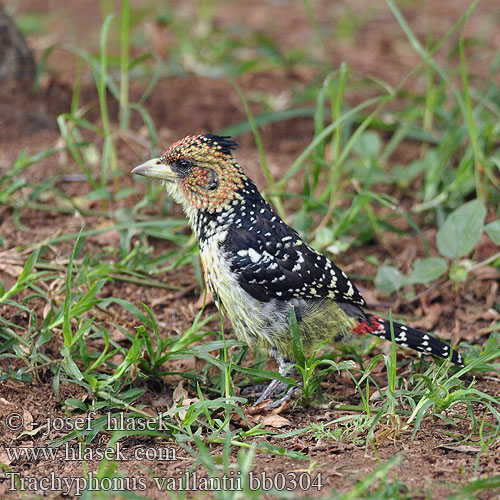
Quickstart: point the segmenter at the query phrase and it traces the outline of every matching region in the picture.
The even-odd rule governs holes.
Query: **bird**
[[[365,311],[367,304],[356,287],[346,274],[329,259],[306,243],[296,230],[287,225],[260,193],[255,184],[244,172],[233,154],[238,145],[228,136],[203,134],[187,136],[176,142],[160,156],[149,160],[133,169],[131,173],[160,180],[164,185],[168,195],[181,205],[197,238],[205,282],[216,304],[230,321],[237,338],[252,347],[267,349],[277,363],[279,373],[283,376],[290,374],[295,363],[290,318],[294,313],[305,353],[311,353],[322,343],[330,341],[347,341],[359,335],[371,334],[423,353],[449,359],[460,368],[464,366],[462,356],[441,340],[425,332]],[[263,392],[257,402],[272,398],[283,384],[274,379]]]

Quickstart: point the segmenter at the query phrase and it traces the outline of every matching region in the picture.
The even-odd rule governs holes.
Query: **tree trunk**
[[[15,26],[12,20],[4,11],[0,4],[0,85],[8,81],[32,81],[35,74],[35,65],[33,57],[25,42],[24,38]]]

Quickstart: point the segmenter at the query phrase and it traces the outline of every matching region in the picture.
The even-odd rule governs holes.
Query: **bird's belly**
[[[277,312],[267,310],[269,305],[261,302],[250,296],[240,285],[235,274],[231,271],[228,257],[221,249],[217,241],[207,240],[200,248],[200,257],[204,272],[205,282],[217,305],[221,307],[224,314],[228,317],[239,340],[243,341],[250,345],[258,344],[264,347],[269,347],[275,345],[275,338],[278,333],[287,329],[287,316]]]
[[[356,324],[355,319],[346,315],[334,301],[328,298],[317,300],[293,299],[289,301],[274,299],[267,302],[258,301],[247,293],[238,282],[237,275],[231,271],[229,257],[220,247],[220,237],[207,239],[200,247],[200,256],[207,286],[217,304],[230,321],[238,339],[248,344],[277,349],[283,356],[292,357],[292,341],[289,329],[290,312],[293,306],[299,319],[299,327],[303,340],[303,345],[306,352],[311,352],[323,341],[349,336],[350,329]]]

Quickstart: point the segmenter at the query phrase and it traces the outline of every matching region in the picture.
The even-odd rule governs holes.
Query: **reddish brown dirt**
[[[383,436],[390,427],[384,420],[378,428],[378,440],[371,448],[324,439],[317,441],[310,434],[284,439],[268,437],[270,443],[309,455],[312,463],[257,452],[254,471],[272,476],[284,472],[322,474],[323,490],[306,492],[311,496],[321,496],[330,490],[345,491],[387,459],[399,453],[402,459],[390,474],[408,487],[411,498],[424,498],[426,487],[434,498],[442,498],[473,478],[476,465],[478,478],[497,474],[500,467],[500,446],[493,446],[477,460],[479,447],[448,448],[447,432],[466,435],[471,427],[463,408],[455,409],[465,416],[460,427],[451,429],[444,421],[425,418],[415,440],[411,440],[411,429]],[[350,37],[337,36],[328,46],[329,56],[334,65],[346,60],[356,74],[378,77],[395,86],[419,60],[410,49],[385,4],[357,0],[353,2],[320,2],[314,6],[322,27],[341,26],[340,20],[365,12],[366,20]],[[50,76],[43,77],[41,94],[33,97],[24,89],[0,88],[0,174],[6,171],[24,147],[31,153],[62,145],[54,117],[69,109],[75,59],[66,51],[56,50],[49,60]],[[396,314],[403,314],[419,327],[432,329],[444,338],[482,344],[493,321],[498,319],[491,307],[498,293],[498,273],[487,267],[457,287],[447,281],[414,303],[385,296],[363,281],[360,287],[370,303],[388,303]],[[160,81],[146,105],[154,118],[163,147],[186,134],[219,130],[244,118],[243,108],[233,87],[226,81],[192,75],[186,78],[172,77]],[[20,435],[5,428],[5,415],[19,411],[27,421],[45,422],[47,418],[65,417],[61,402],[69,397],[86,398],[84,392],[74,385],[62,385],[59,399],[53,392],[50,373],[41,369],[36,384],[25,385],[8,382],[0,383],[0,461],[7,462],[3,446],[44,446],[62,433]],[[220,27],[238,24],[272,35],[285,50],[313,46],[315,39],[300,2],[283,10],[282,3],[230,2],[218,11],[214,22]],[[138,306],[141,300],[151,306],[164,335],[175,335],[191,325],[200,291],[192,286],[196,281],[191,268],[164,274],[161,280],[188,292],[179,298],[178,290],[168,291],[117,282],[106,285],[102,296],[124,297]],[[15,13],[50,12],[49,33],[29,40],[39,58],[49,44],[71,40],[69,24],[83,45],[95,49],[101,20],[95,4],[86,0],[55,5],[50,0],[21,0],[13,2]],[[62,234],[78,232],[83,222],[76,215],[24,209],[15,215],[10,207],[0,206],[0,232],[7,250]],[[177,461],[135,460],[120,462],[118,466],[128,477],[143,478],[150,498],[165,498],[155,487],[152,476],[180,476],[193,462],[193,457],[180,447],[163,439],[128,437],[122,443],[127,458],[139,447],[175,449]],[[314,130],[310,119],[299,119],[263,128],[264,143],[273,175],[278,179],[309,142]],[[327,403],[313,408],[291,408],[281,414],[291,423],[278,430],[280,433],[307,426],[310,422],[327,423],[348,413],[336,410],[333,403],[359,404],[359,397],[349,377],[329,378],[322,386]],[[419,240],[390,234],[350,256],[339,257],[336,262],[349,273],[374,275],[376,270],[365,258],[374,254],[382,261],[390,256],[402,265],[426,254]],[[403,12],[421,40],[426,36],[426,8],[436,37],[444,35],[469,4],[467,0],[431,2],[424,9],[408,6]],[[238,81],[246,92],[258,91],[280,95],[305,87],[315,75],[313,69],[298,69],[246,75]],[[30,461],[22,458],[8,463],[8,467],[24,476],[84,477],[82,462],[61,459]],[[484,1],[466,28],[466,34],[483,33],[485,43],[493,47],[500,46],[493,10],[498,15],[498,1]],[[68,156],[60,153],[30,167],[25,173],[34,183],[56,173],[81,173]],[[266,184],[252,137],[248,134],[239,139],[238,159],[261,188]],[[145,152],[126,138],[118,141],[123,186],[132,184],[129,169],[145,158]],[[159,413],[171,404],[176,381],[172,378],[144,394],[141,403]],[[84,182],[63,182],[58,188],[83,202],[90,188]],[[392,160],[403,165],[421,152],[413,144],[406,144]],[[27,324],[28,317],[6,305],[0,307],[0,315],[19,324]],[[114,241],[112,236],[88,238],[87,250],[97,252]],[[479,378],[478,388],[497,397],[500,393],[498,380]],[[68,258],[73,241],[52,247],[52,260]],[[96,107],[96,97],[88,78],[84,84],[82,100]],[[22,498],[15,492],[9,491],[10,482],[0,478],[0,498]],[[485,239],[476,249],[478,260],[492,252]],[[99,227],[106,221],[98,216],[87,218],[88,229]],[[0,277],[8,288],[14,282],[13,274],[0,269]],[[56,358],[62,339],[54,339],[47,349]],[[197,368],[196,362],[187,360],[175,367],[182,371]],[[487,62],[479,60],[472,64],[470,70],[484,73]],[[91,447],[106,447],[108,437],[103,433]],[[121,320],[131,332],[137,325],[126,315]],[[455,37],[438,56],[444,62]],[[401,364],[413,354],[402,351],[398,354]],[[423,89],[423,79],[410,83],[413,89]],[[29,305],[40,314],[43,304],[32,301]],[[179,8],[189,15],[191,6],[178,2]],[[39,492],[43,497],[62,498],[61,494]],[[90,460],[88,470],[96,471],[100,463]],[[137,95],[143,87],[134,81],[132,93]],[[382,386],[386,385],[385,371],[378,372]],[[435,241],[432,228],[425,234],[431,242]],[[211,446],[213,454],[221,454],[221,446]],[[13,223],[18,214],[24,229]],[[19,360],[11,362],[14,369],[23,365]],[[395,223],[406,230],[404,219]],[[358,90],[349,97],[359,101]],[[152,241],[162,252],[164,244]],[[4,360],[1,367],[6,370],[10,361]],[[482,418],[482,408],[478,408],[476,418]],[[496,498],[484,493],[479,498]],[[279,30],[273,20],[280,18]],[[172,213],[182,216],[176,206]],[[212,305],[206,313],[216,312]],[[132,204],[131,198],[120,203]],[[113,117],[117,106],[111,105]]]

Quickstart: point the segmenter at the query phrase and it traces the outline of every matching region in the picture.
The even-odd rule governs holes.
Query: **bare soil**
[[[453,409],[464,415],[459,428],[450,428],[444,420],[425,418],[415,439],[411,440],[411,428],[392,433],[390,421],[381,421],[373,448],[323,439],[318,441],[309,434],[288,438],[268,437],[270,443],[307,454],[313,461],[312,476],[322,473],[323,487],[320,492],[311,489],[302,494],[319,497],[329,490],[346,491],[387,459],[400,453],[401,461],[391,474],[408,487],[411,498],[425,498],[427,488],[434,498],[443,498],[476,475],[484,478],[500,471],[500,443],[478,458],[477,447],[446,447],[453,433],[466,435],[472,424],[463,407]],[[367,282],[359,281],[361,291],[371,304],[387,304],[395,314],[405,315],[413,325],[432,330],[447,340],[484,343],[491,325],[499,316],[491,307],[498,296],[498,271],[485,267],[460,286],[446,281],[414,302],[384,295]],[[68,51],[56,50],[49,60],[50,76],[44,78],[38,96],[21,87],[0,88],[0,174],[8,170],[21,150],[27,148],[30,154],[62,145],[54,117],[70,108],[74,59]],[[366,21],[352,36],[338,39],[329,57],[335,65],[345,60],[356,73],[378,77],[395,86],[418,61],[384,3],[359,0],[352,2],[319,2],[315,7],[321,24],[335,23],[343,16],[366,13]],[[239,98],[229,82],[193,75],[184,78],[171,77],[161,80],[145,105],[154,118],[163,147],[188,134],[216,131],[245,118]],[[3,446],[43,447],[64,433],[53,430],[45,436],[42,432],[22,436],[6,427],[6,416],[15,412],[23,415],[27,431],[30,421],[44,424],[48,418],[65,417],[62,402],[69,397],[84,399],[88,396],[76,385],[62,385],[59,398],[53,392],[50,371],[41,369],[32,385],[4,382],[0,386],[0,460],[22,476],[81,478],[85,473],[82,462],[62,459],[30,461],[24,458],[8,462]],[[191,326],[200,293],[191,268],[164,274],[160,280],[175,286],[169,291],[118,282],[107,284],[102,296],[123,297],[139,306],[141,300],[151,305],[164,336],[174,335]],[[272,35],[286,50],[311,45],[314,37],[302,4],[252,2],[228,2],[215,16],[219,26],[239,24]],[[136,491],[152,498],[166,498],[156,487],[152,477],[180,477],[194,461],[182,447],[161,439],[129,436],[121,444],[127,459],[117,465],[130,478],[142,478],[148,491]],[[71,40],[69,24],[82,44],[95,48],[101,19],[93,1],[63,2],[20,0],[15,3],[15,12],[50,12],[50,34],[29,39],[38,60],[47,44]],[[83,221],[75,215],[25,209],[15,213],[11,207],[0,206],[0,230],[6,250],[79,230]],[[311,423],[326,423],[348,413],[334,409],[334,403],[359,405],[359,395],[347,375],[328,379],[322,387],[326,403],[308,408],[289,407],[279,414],[290,422],[275,430],[284,433]],[[263,128],[263,141],[274,177],[278,179],[310,141],[314,130],[310,119],[297,119]],[[374,254],[382,260],[389,257],[406,266],[425,254],[419,239],[388,234],[382,239],[335,260],[347,273],[375,275],[376,269],[365,258]],[[426,12],[437,36],[443,36],[470,3],[464,0],[444,0],[404,8],[407,20],[422,40],[426,36]],[[312,69],[295,69],[246,75],[238,80],[245,92],[260,91],[277,95],[305,87],[315,75]],[[498,1],[483,1],[467,25],[466,33],[482,33],[486,44],[498,48],[500,33],[492,20],[500,15]],[[309,462],[260,453],[255,458],[255,474],[300,473],[309,470]],[[56,173],[81,173],[68,155],[60,154],[31,166],[25,175],[36,183]],[[238,160],[260,187],[265,188],[265,181],[251,134],[239,138]],[[170,407],[177,381],[168,379],[160,386],[149,389],[139,402],[157,413]],[[133,184],[127,173],[145,157],[143,151],[125,137],[117,141],[123,186]],[[176,460],[134,460],[134,451],[139,448],[169,448]],[[35,493],[48,498],[64,498],[61,492],[34,492],[23,495],[9,490],[11,483],[5,476],[0,477],[0,498],[31,498]],[[89,190],[86,182],[62,182],[58,187],[68,195],[84,200]],[[89,238],[87,248],[95,253],[116,242],[116,233]],[[497,397],[500,393],[499,380],[478,375],[477,388]],[[419,155],[419,148],[409,143],[393,157],[394,164],[403,164]],[[4,304],[0,309],[2,316],[18,324],[27,324],[28,318],[16,309]],[[74,242],[70,241],[51,249],[54,260],[67,258]],[[96,108],[96,95],[89,80],[81,92],[83,101]],[[486,238],[475,251],[478,261],[493,253]],[[56,358],[63,339],[53,339],[46,353]],[[9,288],[16,276],[0,267],[0,277]],[[87,219],[88,229],[100,227],[107,221],[95,216]],[[105,448],[109,435],[99,435],[90,448]],[[131,331],[137,326],[131,316],[123,314],[123,324]],[[486,62],[478,59],[471,69],[484,74]],[[405,361],[416,354],[401,351],[398,355],[404,370]],[[386,373],[381,365],[375,374],[385,387]],[[180,371],[196,368],[194,359],[178,366]],[[100,462],[91,459],[87,470],[97,471]],[[141,84],[133,82],[132,95],[140,95]],[[215,455],[222,453],[220,444],[210,446]],[[434,242],[433,229],[425,230],[429,242]],[[36,310],[44,307],[34,299],[29,306]],[[165,243],[152,241],[161,253]],[[23,366],[19,360],[12,360],[13,369]],[[423,81],[415,80],[411,85],[422,88]],[[204,498],[205,494],[193,492],[187,495]],[[354,92],[348,97],[358,101],[360,96]],[[446,62],[447,49],[438,56]],[[404,205],[406,193],[397,193]],[[116,105],[111,104],[111,113],[116,117]],[[209,306],[206,314],[213,314],[216,308]],[[476,418],[482,418],[482,408],[478,408]],[[396,223],[406,230],[405,220]],[[174,215],[181,216],[180,209],[174,208]],[[484,493],[479,498],[497,498]],[[120,203],[132,204],[130,197]]]

